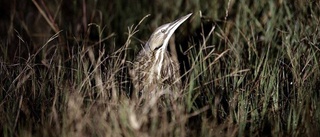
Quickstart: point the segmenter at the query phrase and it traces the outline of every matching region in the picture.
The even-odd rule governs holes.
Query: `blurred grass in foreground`
[[[207,1],[176,1],[172,2],[152,1],[117,1],[113,2],[97,1],[93,2],[79,1],[56,1],[48,2],[32,0],[34,1],[12,2],[1,1],[4,21],[1,21],[0,62],[0,118],[1,136],[262,136],[318,136],[320,129],[319,89],[320,79],[319,61],[320,55],[320,3],[316,1],[295,2],[281,1]],[[127,73],[130,63],[154,28],[193,11],[193,17],[176,31],[176,43],[181,64],[184,87],[181,97],[166,107],[159,108],[150,102],[140,107],[135,106],[136,101],[128,98],[132,87]],[[138,25],[139,21],[148,14],[152,14]],[[203,16],[199,18],[201,9]]]

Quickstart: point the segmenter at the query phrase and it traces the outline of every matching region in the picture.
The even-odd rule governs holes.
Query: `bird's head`
[[[164,52],[167,47],[169,40],[173,34],[176,29],[193,14],[191,13],[189,14],[178,19],[173,22],[165,24],[157,28],[150,37],[146,44],[145,50],[146,49],[152,51],[154,51],[160,49]]]
[[[145,46],[143,52],[140,52],[140,54],[153,55],[154,55],[153,61],[152,69],[156,74],[157,79],[160,79],[163,66],[164,63],[163,62],[166,51],[166,49],[168,45],[168,43],[175,30],[185,21],[193,14],[191,13],[178,19],[173,22],[165,24],[157,28],[150,37]],[[154,78],[154,73],[151,73],[151,75],[149,75],[150,82],[151,84]],[[150,53],[150,52],[154,54],[147,54],[145,53]]]

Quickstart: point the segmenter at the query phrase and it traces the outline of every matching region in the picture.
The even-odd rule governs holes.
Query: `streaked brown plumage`
[[[168,44],[170,38],[173,34],[176,29],[186,20],[193,14],[191,13],[171,23],[165,24],[157,28],[150,37],[143,49],[139,53],[134,62],[130,73],[134,87],[134,96],[138,96],[139,92],[144,96],[149,96],[155,95],[156,92],[163,91],[168,91],[179,90],[181,86],[179,71],[179,63],[171,58],[171,56],[167,50]]]

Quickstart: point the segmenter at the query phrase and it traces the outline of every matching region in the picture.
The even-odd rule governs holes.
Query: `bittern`
[[[134,96],[138,96],[139,94],[143,96],[148,95],[155,95],[155,92],[167,90],[165,91],[179,90],[181,86],[179,71],[179,63],[173,59],[167,50],[169,41],[171,37],[174,33],[176,29],[192,15],[191,13],[178,19],[173,22],[165,24],[157,28],[152,34],[149,39],[146,43],[143,48],[139,53],[134,61],[133,66],[130,73],[134,87]]]

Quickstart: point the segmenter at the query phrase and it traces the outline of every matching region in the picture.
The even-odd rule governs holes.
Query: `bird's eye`
[[[167,30],[163,29],[162,28],[161,33],[165,33],[165,31]]]

